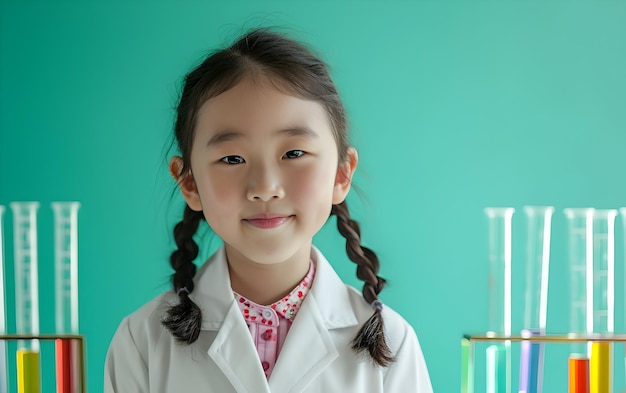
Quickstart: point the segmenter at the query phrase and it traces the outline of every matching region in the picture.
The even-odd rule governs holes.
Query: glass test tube
[[[462,352],[461,383],[461,393],[474,393],[474,363],[473,346],[468,338],[463,338],[461,343],[462,347]]]
[[[57,334],[79,334],[78,318],[78,210],[81,205],[77,202],[53,202],[55,243],[55,312],[56,328]],[[76,340],[56,339],[56,355],[57,393],[75,393],[79,391],[79,355]]]
[[[615,250],[614,227],[617,214],[617,210],[613,209],[599,210],[595,209],[594,214],[593,234],[594,244],[593,271],[593,333],[610,334],[614,333],[614,266]]]
[[[554,210],[553,206],[524,206],[524,210],[527,220],[526,265],[526,276],[524,306],[524,329],[521,333],[525,336],[531,336],[544,335],[546,330],[549,271],[551,228],[551,220]],[[543,343],[521,342],[519,392],[532,393],[541,393],[543,384]]]
[[[623,244],[624,266],[624,283],[626,283],[626,207],[621,207],[619,211],[622,217],[622,233],[624,237],[623,239],[624,243]],[[626,305],[624,305],[624,325],[626,329]],[[624,357],[624,374],[626,377],[626,357]],[[624,299],[626,299],[626,292],[617,295],[622,297]],[[624,352],[626,352],[626,343],[624,346]]]
[[[593,330],[593,311],[592,307],[593,285],[593,216],[595,208],[568,208],[564,210],[568,225],[568,253],[570,280],[570,317],[569,330],[571,335],[580,335],[591,334]],[[587,344],[581,343],[574,343],[571,347],[571,352],[588,358]]]
[[[614,226],[617,210],[613,209],[595,210],[594,212],[593,233],[594,248],[593,257],[593,293],[592,298],[593,320],[593,332],[599,334],[614,334]],[[612,393],[612,342],[593,342],[591,346],[590,369],[590,393]]]
[[[6,311],[4,279],[4,248],[3,225],[3,214],[5,210],[5,207],[0,205],[0,334],[4,335],[7,333],[6,326]],[[8,389],[8,381],[6,349],[6,344],[5,340],[0,340],[0,393],[6,393]]]
[[[564,210],[568,225],[568,254],[570,278],[570,335],[582,335],[591,333],[593,326],[592,296],[593,286],[593,208],[568,208]],[[570,393],[589,393],[589,351],[584,343],[573,343],[568,363],[568,370],[570,377]]]
[[[39,206],[39,202],[14,202],[10,204],[13,212],[14,226],[14,254],[16,309],[16,329],[18,334],[24,334],[39,335],[38,272],[37,233],[37,210]],[[17,357],[18,393],[36,393],[40,392],[39,371],[39,340],[19,340],[18,344]]]
[[[509,207],[498,208],[489,207],[484,209],[488,218],[489,244],[489,268],[488,285],[489,307],[489,319],[488,334],[511,336],[511,228],[512,216],[515,210]],[[486,383],[487,393],[510,393],[511,387],[511,354],[510,341],[506,341],[502,344],[490,345],[486,351],[486,357],[487,363],[486,368],[487,378]]]

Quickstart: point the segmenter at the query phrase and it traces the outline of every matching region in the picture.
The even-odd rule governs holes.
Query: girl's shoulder
[[[316,279],[312,288],[312,292],[316,298],[326,317],[334,318],[338,314],[346,315],[352,313],[357,320],[353,321],[352,327],[355,332],[374,314],[374,309],[364,298],[360,290],[343,282],[332,267],[332,266],[319,249],[313,248],[313,257],[317,264]],[[397,352],[404,343],[412,343],[417,344],[417,337],[414,329],[404,318],[391,307],[383,303],[383,309],[382,313],[386,340],[393,354]]]
[[[161,322],[168,307],[176,301],[176,296],[171,290],[158,296],[125,317],[120,324],[115,334],[119,338],[132,339],[138,346],[143,342],[147,343],[158,339],[166,330]]]

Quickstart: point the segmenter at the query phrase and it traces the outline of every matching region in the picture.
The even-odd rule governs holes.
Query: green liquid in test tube
[[[511,332],[511,269],[512,247],[512,217],[515,210],[510,207],[497,208],[488,206],[485,210],[488,220],[489,242],[489,268],[488,285],[489,307],[489,319],[488,334],[510,336]],[[506,341],[502,344],[491,345],[487,348],[486,383],[488,393],[511,393],[511,348],[510,341]]]
[[[80,204],[76,202],[53,202],[52,206],[54,214],[55,250],[55,314],[57,334],[65,335],[70,334],[79,335],[78,316],[78,211]],[[57,339],[56,344],[56,369],[57,393],[76,393],[80,392],[79,379],[79,354],[76,340],[64,339]]]
[[[464,337],[462,340],[462,347],[461,354],[462,352],[461,383],[461,393],[474,393],[474,361],[473,346],[469,339]]]
[[[16,329],[18,334],[39,335],[38,269],[37,234],[37,210],[39,206],[39,202],[14,202],[10,204],[13,213],[14,225],[15,291],[16,299]],[[19,340],[18,344],[17,357],[18,393],[40,393],[39,366],[39,357],[40,349],[38,340]]]
[[[4,253],[3,220],[3,214],[5,210],[5,206],[0,206],[0,334],[3,335],[7,333],[6,326],[5,292],[4,283],[5,283],[4,276]],[[6,393],[8,388],[7,364],[6,349],[6,343],[4,340],[0,340],[0,393]]]

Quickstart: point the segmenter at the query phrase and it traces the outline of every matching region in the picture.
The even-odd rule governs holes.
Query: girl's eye
[[[229,156],[224,157],[219,161],[221,161],[227,164],[232,165],[241,164],[245,162],[245,161],[241,156],[231,155]]]
[[[293,150],[286,152],[284,155],[285,158],[292,159],[300,157],[304,155],[305,153],[301,150]]]

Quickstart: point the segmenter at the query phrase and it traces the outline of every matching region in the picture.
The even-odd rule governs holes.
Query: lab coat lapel
[[[234,297],[231,286],[225,251],[223,246],[199,268],[194,280],[194,290],[190,295],[191,299],[199,306],[202,312],[202,330],[215,330],[219,329],[223,322],[234,301]]]
[[[315,378],[338,356],[338,352],[326,327],[314,299],[307,296],[292,325],[286,338],[269,381],[271,392],[302,392],[310,382]]]
[[[202,310],[202,330],[218,330],[215,339],[208,349],[208,354],[238,392],[270,393],[266,378],[261,366],[258,354],[247,326],[235,301],[231,287],[224,247],[222,247],[200,268],[196,277],[195,289],[190,296]]]
[[[330,265],[317,249],[313,247],[312,256],[317,268],[316,275],[311,290],[305,299],[290,329],[269,380],[269,385],[272,392],[301,392],[338,357],[338,347],[343,348],[347,343],[342,341],[337,337],[333,337],[329,329],[340,328],[357,325],[358,321],[352,309],[347,288],[336,274]]]
[[[242,317],[239,307],[233,302],[214,341],[208,351],[209,355],[229,380],[237,392],[253,392],[270,393],[266,378],[261,366],[257,352],[246,324]]]

